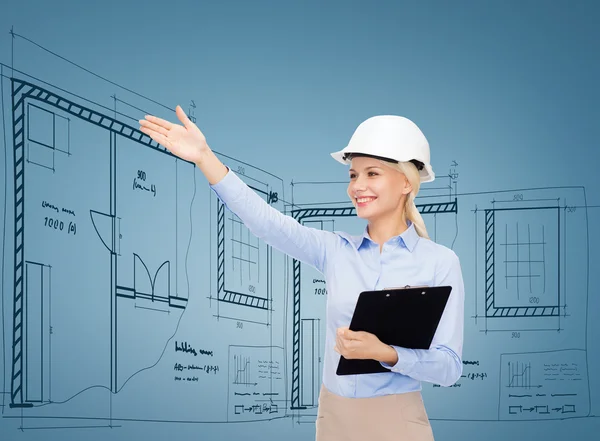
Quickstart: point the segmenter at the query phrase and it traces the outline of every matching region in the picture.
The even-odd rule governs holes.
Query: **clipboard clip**
[[[416,286],[406,285],[402,287],[390,287],[383,289],[386,290],[396,290],[401,289],[420,288],[429,288],[429,286],[427,285],[420,285]],[[427,293],[424,291],[420,294],[424,295]],[[387,295],[386,293],[386,297],[388,297],[390,296],[389,292]]]

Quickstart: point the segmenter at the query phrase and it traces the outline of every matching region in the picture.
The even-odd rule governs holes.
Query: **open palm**
[[[140,125],[140,131],[144,133],[175,155],[185,160],[196,163],[201,159],[202,155],[209,149],[204,135],[193,122],[191,122],[180,106],[176,106],[176,115],[183,125],[174,124],[170,122],[154,116],[146,115],[144,119],[139,121]]]

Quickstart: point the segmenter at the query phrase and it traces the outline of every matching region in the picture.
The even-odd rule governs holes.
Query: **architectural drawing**
[[[476,220],[477,261],[482,263],[478,272],[478,316],[486,329],[552,329],[561,330],[570,322],[565,318],[576,313],[580,319],[585,315],[586,299],[581,294],[587,294],[588,266],[588,226],[584,188],[550,188],[548,189],[523,190],[486,195],[487,201],[477,201],[474,213]],[[580,330],[579,343],[583,342],[583,334]]]
[[[112,118],[85,107],[29,82],[12,79],[14,149],[15,251],[14,273],[15,277],[11,401],[11,407],[30,407],[36,402],[52,403],[88,386],[99,384],[116,393],[130,373],[119,361],[128,359],[127,342],[137,332],[120,326],[118,312],[131,309],[143,321],[145,308],[168,313],[163,332],[172,333],[189,295],[183,288],[183,246],[189,238],[189,220],[184,220],[193,196],[188,188],[194,173],[192,167],[175,159],[139,132]],[[81,365],[80,355],[91,342],[81,340],[80,322],[84,322],[97,352],[106,351],[106,362],[86,356],[90,364],[80,385],[67,375],[71,365]],[[51,357],[53,352],[74,354],[73,361],[64,360],[65,372],[60,372],[61,363]],[[149,257],[158,246],[163,254],[157,259]]]
[[[321,384],[326,320],[327,283],[319,272],[275,250],[254,236],[219,200],[194,165],[177,158],[136,129],[145,108],[164,114],[168,107],[128,90],[113,94],[113,109],[21,71],[2,69],[8,186],[4,209],[9,219],[5,247],[2,325],[5,332],[2,419],[18,422],[20,430],[63,428],[119,428],[122,424],[170,423],[275,424],[315,424]],[[465,344],[462,378],[449,389],[426,383],[422,384],[430,420],[514,422],[586,418],[592,415],[588,346],[590,277],[588,204],[585,187],[499,188],[493,191],[460,193],[459,160],[439,168],[435,183],[422,186],[416,202],[432,239],[459,254],[465,283]],[[344,182],[294,182],[291,177],[216,151],[217,156],[271,206],[312,228],[361,234],[365,225],[345,196]],[[194,121],[195,104],[192,100],[187,112]],[[99,81],[89,78],[89,90]]]
[[[211,276],[214,280],[212,289],[217,311],[215,315],[219,318],[226,318],[269,325],[273,306],[273,295],[283,295],[283,277],[281,269],[273,261],[273,253],[272,248],[251,234],[238,217],[229,211],[214,194],[210,203],[211,217],[214,222],[211,246],[216,257],[215,268]],[[254,191],[264,197],[265,201],[278,210],[283,211],[283,204],[280,198],[284,193],[282,180],[272,174],[239,162],[232,158],[223,158],[231,169],[243,178]],[[281,308],[283,296],[278,299]]]

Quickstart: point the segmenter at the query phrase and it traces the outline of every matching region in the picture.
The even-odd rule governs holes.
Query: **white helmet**
[[[351,164],[351,154],[365,155],[382,159],[400,162],[413,162],[419,170],[420,182],[430,182],[435,179],[435,175],[430,164],[430,154],[429,143],[417,125],[407,118],[393,115],[382,115],[369,118],[360,124],[355,131],[346,147],[340,151],[331,153],[332,157],[343,164]]]

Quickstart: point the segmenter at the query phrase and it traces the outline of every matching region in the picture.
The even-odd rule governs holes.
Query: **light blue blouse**
[[[271,206],[243,182],[232,170],[221,181],[211,187],[228,209],[235,213],[252,233],[276,249],[304,263],[312,266],[324,275],[327,288],[325,351],[323,369],[323,385],[337,395],[348,397],[369,397],[421,390],[422,380],[448,387],[461,378],[464,316],[464,287],[459,259],[451,249],[419,236],[413,224],[408,220],[409,228],[401,234],[387,241],[380,252],[379,245],[370,239],[366,228],[362,236],[352,236],[343,232],[329,232],[305,226]],[[349,326],[359,293],[366,290],[376,290],[407,285],[414,286],[452,286],[452,292],[430,348],[426,350],[414,350],[395,346],[399,361],[393,366],[387,366],[391,372],[362,375],[337,376],[336,371],[340,355],[334,349],[337,328]]]

